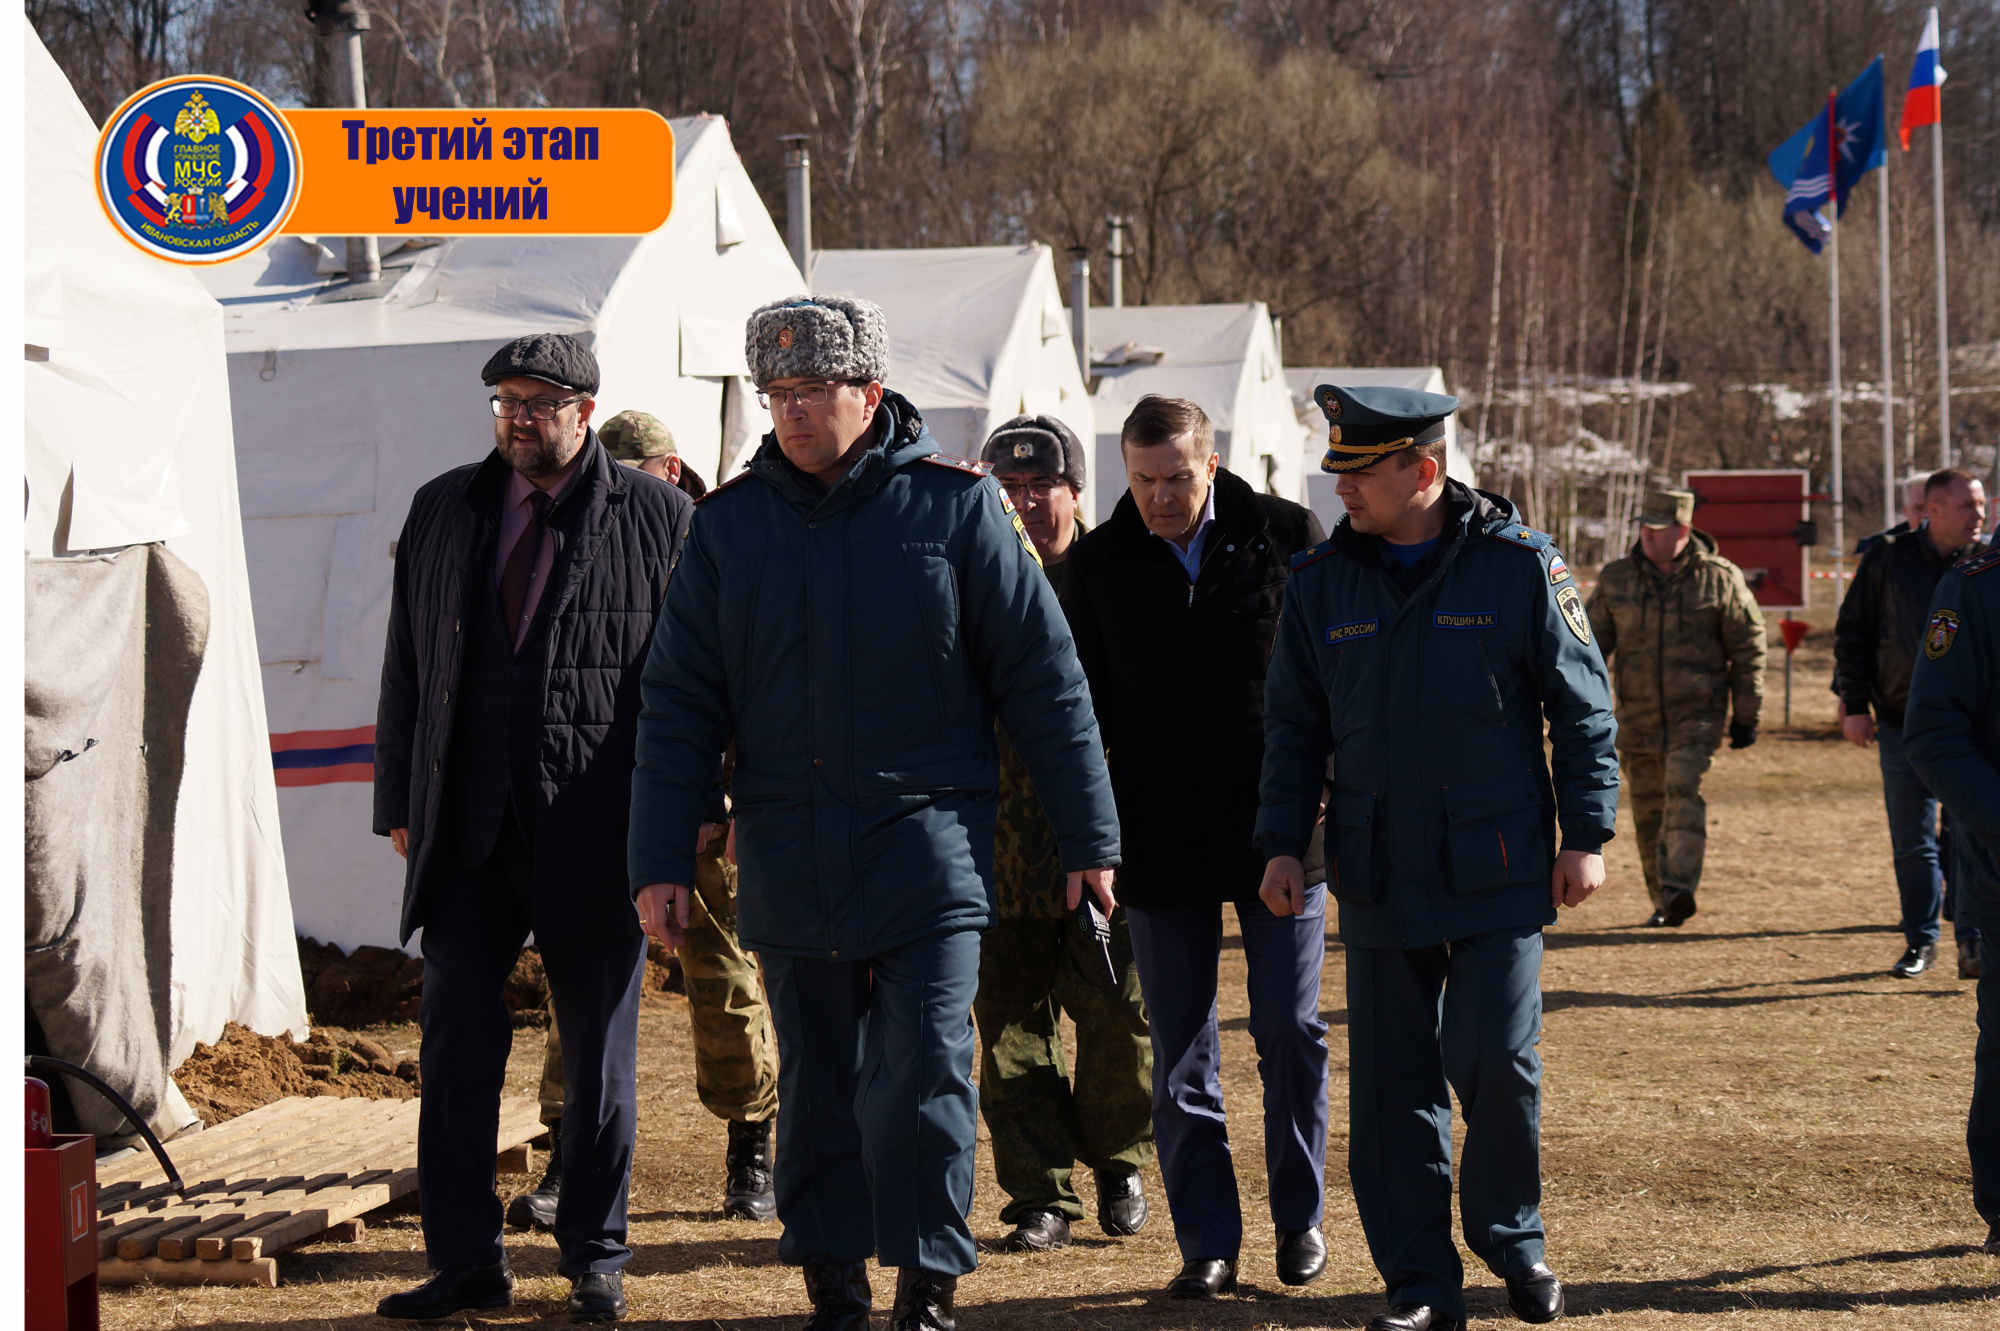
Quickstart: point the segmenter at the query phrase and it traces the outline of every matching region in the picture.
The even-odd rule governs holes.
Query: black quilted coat
[[[563,902],[559,918],[536,919],[536,931],[591,938],[637,930],[637,916],[627,888],[625,854],[640,676],[667,585],[690,520],[693,504],[679,489],[612,460],[591,432],[577,481],[550,511],[550,528],[557,542],[541,649],[521,662],[542,672],[544,708],[539,747],[539,804],[533,817],[535,900]],[[427,896],[452,863],[452,840],[440,827],[442,785],[474,594],[488,594],[507,466],[497,452],[430,481],[415,494],[398,545],[376,732],[374,832],[409,827],[409,846],[401,927],[403,941],[424,924]]]

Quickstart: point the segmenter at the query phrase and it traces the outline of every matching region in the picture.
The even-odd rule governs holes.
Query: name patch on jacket
[[[1379,619],[1362,620],[1329,627],[1325,631],[1325,640],[1327,645],[1338,645],[1345,642],[1378,635],[1379,629]]]
[[[1463,612],[1438,611],[1433,614],[1433,625],[1440,629],[1469,630],[1497,627],[1497,611]]]

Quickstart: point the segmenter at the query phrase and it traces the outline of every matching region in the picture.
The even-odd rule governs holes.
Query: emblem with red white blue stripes
[[[252,89],[225,79],[190,75],[153,84],[127,101],[106,123],[97,154],[96,181],[106,213],[125,238],[149,254],[182,263],[216,263],[239,257],[273,237],[290,215],[299,195],[300,154],[291,130],[275,107]]]

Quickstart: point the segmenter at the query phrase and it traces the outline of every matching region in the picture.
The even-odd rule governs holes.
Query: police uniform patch
[[[1325,641],[1327,645],[1334,646],[1348,641],[1375,636],[1379,631],[1379,619],[1361,620],[1328,627],[1325,631]]]
[[[1570,579],[1571,575],[1563,558],[1558,554],[1553,554],[1548,569],[1548,578],[1552,587]]]
[[[1561,588],[1556,595],[1557,604],[1567,625],[1578,640],[1585,645],[1592,643],[1588,616],[1576,587],[1572,584]]]
[[[1468,612],[1438,611],[1433,614],[1433,627],[1455,630],[1471,630],[1497,627],[1497,612],[1491,611]]]
[[[1961,625],[1960,615],[1949,609],[1939,609],[1932,615],[1925,633],[1924,648],[1927,658],[1935,660],[1941,658],[1949,652]]]

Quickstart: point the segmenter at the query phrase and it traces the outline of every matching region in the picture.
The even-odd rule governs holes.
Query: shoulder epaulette
[[[2000,544],[1996,544],[1983,552],[1960,561],[1955,567],[1966,576],[1973,576],[2000,566]]]
[[[697,507],[709,501],[726,489],[739,483],[750,477],[752,473],[747,468],[737,472],[737,474],[707,490],[703,495],[695,499],[694,503]]]
[[[980,478],[990,475],[992,470],[988,464],[974,460],[958,457],[940,452],[924,456],[918,460]]]
[[[1512,522],[1496,530],[1492,535],[1529,549],[1540,552],[1552,544],[1553,538],[1549,535],[1516,522]]]
[[[1294,571],[1324,558],[1334,551],[1333,541],[1329,539],[1306,549],[1293,556],[1290,562],[1290,569]]]

